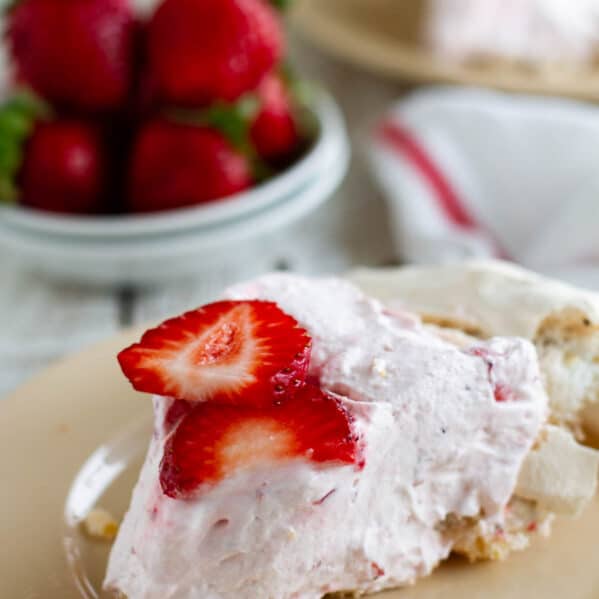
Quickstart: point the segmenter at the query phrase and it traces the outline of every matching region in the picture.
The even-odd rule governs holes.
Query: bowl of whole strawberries
[[[349,148],[342,117],[334,100],[323,90],[296,78],[285,59],[283,29],[277,8],[266,0],[160,0],[143,12],[125,0],[17,0],[4,14],[4,46],[8,55],[10,76],[0,99],[0,247],[28,265],[46,273],[96,283],[151,283],[196,272],[216,258],[248,257],[253,250],[264,252],[265,236],[314,209],[332,194],[347,171]]]

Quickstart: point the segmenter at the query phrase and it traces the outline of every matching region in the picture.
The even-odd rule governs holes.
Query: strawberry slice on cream
[[[359,438],[353,434],[349,415],[335,398],[312,385],[305,385],[293,398],[280,404],[262,408],[224,405],[208,402],[198,404],[185,416],[166,443],[160,469],[160,483],[165,494],[174,498],[196,497],[202,486],[216,484],[239,470],[279,464],[294,459],[304,459],[316,463],[359,463]]]
[[[144,334],[141,341],[122,351],[118,357],[122,370],[137,390],[194,402],[209,401],[234,404],[270,405],[278,398],[286,396],[302,385],[306,376],[310,351],[310,338],[291,316],[287,315],[272,302],[256,301],[221,301],[200,308],[167,321]]]

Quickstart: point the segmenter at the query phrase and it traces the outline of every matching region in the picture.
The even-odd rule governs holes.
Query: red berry
[[[70,213],[91,213],[99,211],[102,206],[106,164],[101,136],[95,127],[86,123],[75,121],[55,121],[38,123],[25,149],[25,157],[19,174],[20,202],[25,205],[48,211]]]
[[[218,99],[232,101],[249,90],[254,89],[281,57],[283,40],[280,24],[274,10],[263,0],[164,0],[152,18],[148,30],[148,47],[150,68],[156,80],[159,91],[164,100],[177,104],[192,106],[209,103]]]
[[[136,390],[196,402],[206,401],[249,406],[269,406],[288,397],[301,388],[306,377],[309,362],[310,338],[294,319],[271,302],[253,301],[220,301],[167,321],[157,328],[147,331],[139,342],[122,351],[118,357],[122,369]]]
[[[184,416],[190,412],[195,404],[184,400],[173,400],[166,412],[164,422],[165,432],[168,434],[181,421]]]
[[[8,37],[16,65],[18,78],[32,87],[46,99],[55,104],[73,109],[88,111],[101,111],[119,108],[126,100],[133,73],[136,25],[130,8],[125,0],[21,0],[9,14]]]
[[[318,463],[343,464],[361,464],[359,441],[352,430],[351,417],[335,398],[310,385],[305,385],[296,396],[281,405],[258,408],[251,406],[229,406],[210,403],[199,404],[184,417],[174,433],[167,441],[160,469],[160,481],[164,493],[173,498],[188,498],[202,486],[214,484],[240,470],[257,468],[295,459],[303,459]]]
[[[293,104],[289,94],[280,78],[274,75],[270,75],[263,80],[258,89],[258,98],[260,102],[260,109],[250,129],[250,137],[259,155],[267,160],[272,161],[289,157],[297,149],[300,139],[297,125],[293,111]]]
[[[221,133],[212,128],[176,123],[161,119],[157,119],[146,124],[139,132],[134,145],[129,177],[129,208],[135,212],[145,212],[165,210],[202,203],[226,197],[249,187],[253,183],[249,161],[229,143]]]
[[[511,401],[515,399],[514,391],[507,385],[503,383],[496,383],[494,375],[495,359],[497,358],[497,354],[489,349],[480,347],[475,347],[470,349],[471,354],[481,358],[485,361],[489,380],[493,387],[494,398],[498,402],[502,402]]]
[[[497,402],[504,402],[513,400],[515,396],[513,390],[508,386],[502,383],[494,385],[494,397]]]

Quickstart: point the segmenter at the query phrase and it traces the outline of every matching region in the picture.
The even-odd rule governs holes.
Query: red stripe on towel
[[[380,138],[396,150],[403,154],[430,184],[433,189],[441,207],[448,218],[455,224],[463,228],[472,229],[478,229],[477,224],[465,208],[461,199],[443,174],[437,167],[424,149],[412,135],[396,123],[388,121],[382,124],[379,131]]]
[[[390,147],[404,156],[429,184],[435,192],[435,196],[444,214],[453,224],[463,229],[474,231],[479,231],[489,237],[494,246],[497,257],[508,259],[508,255],[493,238],[488,231],[484,231],[468,211],[459,195],[416,138],[404,128],[395,122],[385,121],[379,126],[378,137]]]

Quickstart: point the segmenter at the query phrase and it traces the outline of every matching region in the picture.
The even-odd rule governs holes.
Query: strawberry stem
[[[249,125],[259,110],[259,100],[256,95],[251,93],[245,95],[237,101],[233,103],[218,101],[206,108],[192,109],[177,107],[171,107],[166,112],[167,117],[175,121],[191,125],[213,127],[223,134],[231,144],[238,148],[244,148],[249,141]]]

